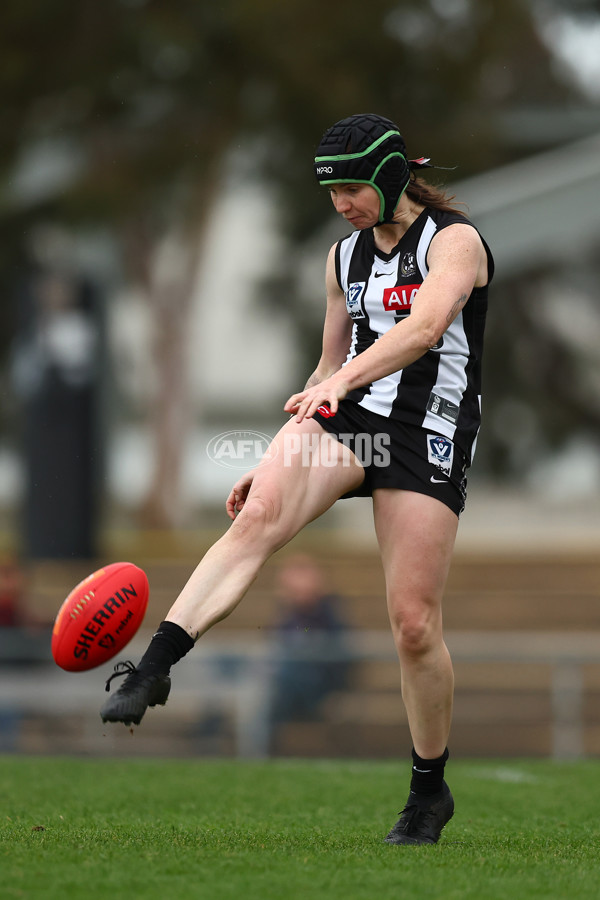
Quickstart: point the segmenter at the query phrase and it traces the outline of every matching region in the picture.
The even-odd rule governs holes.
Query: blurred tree
[[[156,471],[144,511],[146,524],[170,525],[177,517],[180,458],[188,412],[183,344],[201,238],[221,186],[224,167],[232,148],[250,178],[260,176],[279,186],[289,235],[302,241],[324,217],[317,185],[312,188],[311,157],[322,130],[343,115],[362,110],[375,110],[397,119],[407,132],[413,154],[432,153],[444,165],[460,164],[460,175],[487,169],[515,155],[497,132],[494,114],[516,102],[568,98],[570,89],[557,80],[549,51],[538,35],[531,6],[521,0],[428,0],[372,0],[367,9],[361,0],[347,0],[343,5],[306,0],[108,0],[100,5],[95,0],[26,0],[2,7],[0,35],[0,178],[1,277],[6,277],[8,259],[16,258],[30,223],[44,216],[77,228],[102,224],[112,231],[121,248],[125,278],[139,288],[151,309],[155,325],[158,394],[155,401]]]

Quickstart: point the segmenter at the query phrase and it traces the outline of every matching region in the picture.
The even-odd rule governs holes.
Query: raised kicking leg
[[[312,419],[306,419],[299,423],[290,419],[274,439],[268,455],[257,468],[245,501],[243,497],[229,498],[229,509],[234,505],[242,508],[228,530],[207,552],[191,576],[160,626],[138,667],[115,672],[129,675],[121,688],[110,697],[101,710],[103,721],[139,722],[148,706],[165,703],[170,687],[169,670],[194,644],[197,638],[235,609],[268,558],[287,543],[308,523],[323,513],[344,493],[357,487],[364,479],[364,470],[352,452]]]

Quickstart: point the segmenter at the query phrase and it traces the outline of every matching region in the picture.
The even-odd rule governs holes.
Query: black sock
[[[413,748],[412,753],[413,762],[411,783],[410,787],[411,793],[429,796],[440,792],[443,786],[444,772],[445,764],[449,756],[447,747],[442,756],[436,759],[424,759],[420,757]]]
[[[185,654],[194,647],[194,641],[183,628],[176,624],[168,621],[163,621],[153,636],[149,646],[137,667],[151,666],[163,674],[168,674],[172,665],[179,661]]]

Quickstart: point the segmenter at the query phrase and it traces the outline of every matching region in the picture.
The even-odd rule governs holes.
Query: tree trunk
[[[181,485],[182,460],[191,420],[191,403],[189,383],[188,346],[187,338],[193,302],[193,290],[197,273],[202,241],[202,223],[186,229],[174,229],[160,241],[155,240],[141,222],[127,228],[128,264],[133,267],[135,279],[144,291],[152,319],[154,338],[152,353],[157,375],[157,390],[152,400],[150,427],[153,443],[153,471],[147,494],[138,511],[139,521],[144,528],[170,529],[184,524],[188,513]]]

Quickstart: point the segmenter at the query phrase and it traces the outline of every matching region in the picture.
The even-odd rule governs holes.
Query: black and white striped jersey
[[[474,289],[463,309],[444,334],[438,344],[409,366],[351,392],[347,397],[373,413],[419,426],[450,438],[471,458],[480,424],[481,406],[481,364],[483,337],[487,307],[487,286]],[[436,233],[454,223],[471,224],[463,215],[426,208],[412,224],[392,252],[384,253],[375,246],[373,228],[357,231],[338,242],[335,255],[337,280],[345,294],[347,310],[353,321],[351,345],[345,364],[372,344],[398,322],[409,315],[414,297],[428,272],[427,255],[430,244]],[[490,250],[484,242],[488,258],[489,282],[492,278],[494,265]]]

